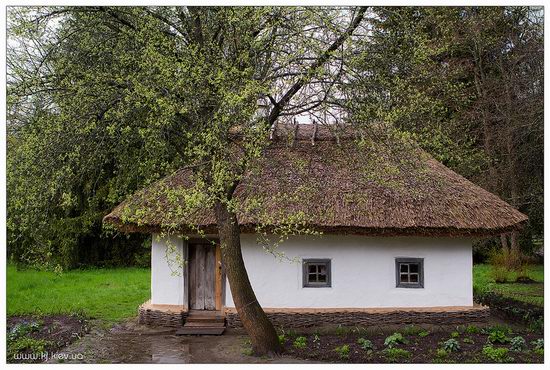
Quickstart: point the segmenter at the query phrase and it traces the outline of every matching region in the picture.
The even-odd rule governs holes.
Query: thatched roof
[[[274,132],[272,142],[254,168],[249,171],[236,189],[236,198],[239,202],[238,218],[243,232],[254,232],[258,224],[273,225],[298,215],[308,228],[325,233],[376,235],[462,236],[489,236],[520,229],[527,217],[502,200],[449,169],[417,147],[394,142],[381,143],[376,140],[364,140],[362,145],[351,139],[358,135],[348,130],[335,134],[331,128],[299,124],[299,128],[283,127]],[[124,232],[157,232],[170,224],[180,233],[189,232],[188,224],[197,224],[206,232],[216,233],[214,212],[206,207],[194,213],[181,213],[181,199],[174,202],[174,194],[165,194],[165,189],[177,190],[192,187],[192,170],[182,169],[132,196],[113,210],[104,220]]]

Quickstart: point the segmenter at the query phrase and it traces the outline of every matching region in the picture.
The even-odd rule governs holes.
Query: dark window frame
[[[395,264],[396,288],[424,288],[424,258],[415,258],[403,257],[395,258]],[[401,282],[400,276],[401,274],[400,268],[401,264],[419,264],[418,273],[418,282],[411,283]],[[410,272],[407,273],[410,275]]]
[[[331,264],[331,259],[319,258],[309,258],[307,259],[303,259],[302,264],[302,270],[303,288],[328,288],[332,287]],[[309,282],[309,277],[308,266],[312,264],[326,264],[326,282],[321,283],[315,282]]]

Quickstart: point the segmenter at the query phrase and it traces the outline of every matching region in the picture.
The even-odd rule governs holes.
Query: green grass
[[[106,269],[80,270],[71,271],[58,275],[52,272],[29,270],[18,270],[13,266],[7,266],[7,315],[27,314],[82,313],[89,317],[110,321],[115,321],[135,315],[138,305],[150,298],[150,270],[141,268],[128,268]],[[473,276],[475,289],[480,290],[490,289],[501,294],[518,300],[543,306],[544,302],[542,284],[520,284],[514,283],[496,284],[490,275],[491,265],[481,264],[474,266]],[[528,274],[531,278],[542,283],[544,279],[543,266],[539,265],[529,266]],[[509,278],[512,282],[515,278],[514,273],[510,273]]]
[[[112,322],[136,315],[138,305],[150,298],[150,269],[140,268],[129,268],[78,270],[65,272],[58,276],[53,272],[29,270],[18,270],[13,266],[7,266],[7,315],[32,314],[80,313],[88,317]]]
[[[532,265],[528,267],[528,274],[530,278],[542,284],[527,284],[513,283],[516,277],[514,272],[509,272],[508,279],[512,283],[507,283],[497,284],[491,276],[491,266],[487,264],[474,265],[473,273],[474,289],[478,291],[491,290],[504,296],[528,303],[544,306],[544,294],[543,290],[544,274],[544,265]]]

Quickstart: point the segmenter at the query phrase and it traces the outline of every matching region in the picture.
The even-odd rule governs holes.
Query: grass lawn
[[[137,306],[150,298],[150,269],[138,268],[124,268],[81,270],[71,271],[58,275],[52,272],[29,270],[18,270],[13,266],[7,266],[7,315],[69,313],[79,312],[89,317],[110,321],[115,321],[135,315]],[[541,284],[522,284],[514,283],[496,284],[491,276],[491,266],[484,264],[474,265],[473,277],[475,290],[488,289],[518,300],[543,306],[543,282],[544,278],[543,265],[534,265],[529,268],[529,276]],[[514,273],[510,273],[509,281],[515,281]]]
[[[137,306],[150,298],[150,269],[142,268],[124,268],[81,270],[69,271],[59,275],[52,272],[29,270],[18,270],[13,266],[7,266],[7,315],[71,313],[79,312],[88,317],[100,319],[113,322],[137,314]]]
[[[528,272],[529,277],[537,282],[537,284],[528,284],[514,283],[515,279],[515,273],[510,272],[508,279],[510,283],[497,284],[491,276],[491,266],[486,264],[474,265],[473,273],[474,289],[480,291],[489,289],[502,295],[524,302],[544,306],[544,291],[543,287],[544,275],[544,265],[529,265]]]

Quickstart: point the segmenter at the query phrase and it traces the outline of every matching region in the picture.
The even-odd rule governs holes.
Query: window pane
[[[418,281],[418,274],[410,274],[409,276],[411,284],[412,283],[417,283]]]
[[[408,282],[408,275],[406,274],[401,274],[400,277],[400,282],[406,282],[404,283]]]
[[[310,260],[303,259],[303,286],[306,287],[308,286],[313,287],[330,287],[330,260],[326,259],[308,259]]]
[[[412,273],[418,273],[419,271],[419,265],[417,263],[413,263],[409,265],[410,271]]]
[[[409,267],[408,264],[400,264],[400,272],[403,273],[407,273],[409,271],[408,268]]]

